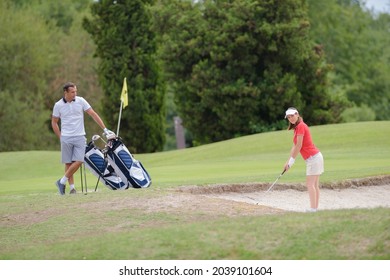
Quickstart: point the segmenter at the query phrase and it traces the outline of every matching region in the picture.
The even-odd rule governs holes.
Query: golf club
[[[95,135],[92,136],[92,141],[94,142],[100,139],[101,140],[106,144],[106,140],[105,142],[104,139],[100,137],[100,136],[95,134]]]
[[[269,188],[266,192],[267,193],[270,191],[279,179],[286,171],[286,169],[283,170],[283,171],[277,178]]]

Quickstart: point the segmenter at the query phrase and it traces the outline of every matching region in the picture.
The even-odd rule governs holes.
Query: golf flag
[[[124,79],[123,86],[120,99],[123,104],[123,108],[126,108],[124,107],[128,106],[128,94],[127,85],[126,76]]]

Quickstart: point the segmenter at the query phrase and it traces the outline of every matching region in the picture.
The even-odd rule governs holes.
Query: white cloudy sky
[[[390,12],[390,0],[363,0],[366,4],[366,5],[369,9],[373,8],[374,10],[378,12],[382,12],[387,11],[385,12]]]

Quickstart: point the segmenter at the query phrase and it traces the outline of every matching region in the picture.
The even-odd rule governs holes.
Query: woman
[[[299,152],[301,154],[306,163],[306,185],[309,193],[310,203],[310,208],[306,212],[316,212],[318,208],[320,192],[319,187],[319,177],[324,171],[324,164],[323,157],[319,149],[314,144],[312,140],[309,128],[303,121],[299,114],[298,110],[290,106],[285,113],[285,118],[287,118],[289,122],[288,130],[294,129],[293,146],[290,153],[290,157],[284,167],[286,171],[290,169],[294,163]]]

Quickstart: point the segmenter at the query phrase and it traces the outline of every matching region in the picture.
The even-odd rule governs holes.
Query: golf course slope
[[[187,149],[149,154],[134,154],[135,158],[141,161],[152,177],[152,186],[148,188],[113,191],[100,184],[95,192],[97,178],[87,172],[88,191],[81,192],[79,171],[75,176],[77,194],[70,196],[68,187],[64,196],[59,195],[54,182],[63,175],[64,168],[60,161],[60,151],[25,151],[0,153],[0,253],[0,259],[100,259],[104,260],[135,259],[314,259],[389,259],[390,189],[390,121],[311,126],[312,138],[323,154],[325,161],[325,172],[321,177],[320,211],[316,213],[303,213],[309,206],[309,199],[305,186],[305,163],[299,156],[292,169],[285,173],[270,192],[265,192],[280,174],[292,146],[292,132],[284,130],[253,135]]]

